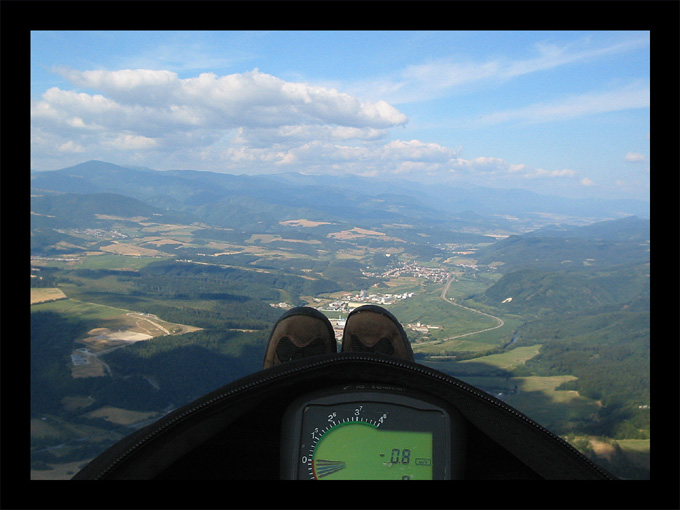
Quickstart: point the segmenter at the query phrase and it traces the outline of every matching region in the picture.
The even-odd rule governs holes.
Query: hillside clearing
[[[60,289],[56,288],[31,288],[31,305],[48,302],[64,299],[68,298]]]

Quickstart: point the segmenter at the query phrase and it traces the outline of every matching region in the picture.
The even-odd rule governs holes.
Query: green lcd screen
[[[391,480],[432,480],[432,434],[428,432],[419,432],[388,430],[381,430],[376,426],[361,422],[350,422],[336,426],[325,433],[314,450],[312,465],[315,480],[325,480],[357,479],[364,480],[374,479]]]
[[[373,388],[367,385],[357,385],[321,390],[299,398],[290,404],[282,418],[281,457],[281,475],[283,479],[322,480],[433,480],[450,479],[452,474],[459,475],[462,458],[462,425],[454,410],[430,397],[419,398],[421,394],[396,387]],[[451,463],[452,430],[455,430],[456,464]],[[457,419],[452,429],[451,413]]]

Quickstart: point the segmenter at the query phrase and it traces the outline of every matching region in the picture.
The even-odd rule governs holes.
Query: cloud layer
[[[83,92],[50,88],[32,106],[32,119],[34,150],[56,148],[62,152],[84,153],[96,149],[177,151],[183,148],[218,160],[275,162],[298,161],[300,155],[332,151],[338,154],[347,153],[348,148],[339,144],[353,141],[368,144],[385,137],[388,129],[406,124],[408,117],[385,101],[363,101],[335,89],[285,81],[256,69],[250,72],[220,76],[205,72],[195,77],[182,79],[173,71],[159,70],[79,71],[64,68],[55,70]],[[417,147],[416,159],[422,155],[422,147]],[[366,145],[357,148],[369,149]]]
[[[288,171],[310,173],[408,176],[412,178],[465,179],[510,186],[520,182],[557,179],[591,187],[594,181],[569,168],[543,169],[490,157],[462,158],[461,150],[416,139],[394,139],[395,130],[410,121],[404,113],[384,100],[364,100],[335,88],[285,80],[257,70],[220,76],[208,72],[185,78],[170,70],[128,69],[113,71],[58,68],[53,69],[72,85],[70,90],[53,86],[32,103],[32,152],[34,160],[54,161],[52,168],[65,167],[63,156],[71,156],[72,165],[90,158],[150,166],[157,169],[188,168],[239,173],[266,173]],[[573,96],[551,104],[536,104],[479,118],[478,123],[540,122],[649,105],[649,88],[639,83],[617,91]],[[573,58],[552,48],[543,48],[539,59],[500,66],[494,62],[479,66],[436,63],[406,68],[404,76],[414,82],[431,84],[429,88],[442,89],[481,79],[526,73]],[[636,161],[640,156],[630,153],[625,160]]]
[[[406,115],[385,101],[364,101],[335,89],[287,81],[257,70],[223,76],[207,73],[183,80],[173,71],[140,69],[80,71],[57,67],[57,72],[80,91],[49,88],[32,106],[33,153],[37,156],[56,152],[84,157],[105,159],[121,151],[132,155],[139,163],[157,167],[153,162],[161,153],[166,164],[182,166],[201,160],[212,169],[250,172],[297,171],[375,175],[388,173],[449,176],[469,172],[482,175],[542,176],[550,173],[511,164],[496,158],[461,159],[458,151],[438,144],[414,140],[388,140],[389,130],[408,123]]]

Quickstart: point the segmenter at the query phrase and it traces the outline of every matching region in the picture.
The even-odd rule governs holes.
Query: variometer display
[[[311,446],[307,464],[310,477],[316,479],[432,479],[432,434],[427,432],[416,432],[380,430],[379,426],[359,421],[350,421],[332,426],[323,433],[317,444]]]
[[[368,480],[372,479],[411,480],[447,479],[451,477],[451,419],[449,410],[407,394],[400,388],[376,391],[371,385],[356,385],[310,395],[294,402],[286,412],[282,429],[282,477],[288,479],[329,480]]]

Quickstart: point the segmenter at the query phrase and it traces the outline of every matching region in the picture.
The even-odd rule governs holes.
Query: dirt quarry
[[[172,323],[163,320],[152,314],[137,312],[129,312],[116,316],[100,319],[101,326],[89,330],[86,337],[76,340],[76,344],[82,345],[71,352],[71,373],[74,378],[87,377],[99,377],[112,374],[110,368],[98,355],[138,342],[151,340],[155,337],[174,334],[182,334],[201,329],[196,327]]]
[[[153,336],[148,334],[128,330],[122,331],[112,331],[107,328],[97,328],[90,331],[89,334],[98,340],[113,341],[120,340],[130,342],[144,341],[153,338]]]

